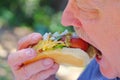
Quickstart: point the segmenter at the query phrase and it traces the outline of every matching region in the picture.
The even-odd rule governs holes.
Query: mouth
[[[87,35],[83,29],[81,24],[80,26],[79,24],[79,27],[75,27],[74,25],[74,28],[76,32],[76,33],[80,33],[79,36],[79,37],[85,41],[85,42],[89,44],[89,46],[86,52],[89,56],[91,58],[97,58],[95,59],[99,62],[102,58],[102,56],[103,56],[101,51],[97,48],[92,45],[93,41],[90,41],[89,37]]]
[[[102,55],[101,51],[94,47],[95,46],[90,45],[89,46],[86,52],[87,52],[90,58],[96,58],[97,61],[100,61],[102,59]]]

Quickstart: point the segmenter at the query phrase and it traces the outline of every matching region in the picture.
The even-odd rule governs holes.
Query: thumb
[[[8,59],[8,63],[12,69],[16,70],[20,68],[22,68],[20,67],[24,64],[22,63],[33,58],[36,56],[36,52],[31,48],[26,48],[28,49],[23,49],[18,51],[15,53],[9,55]]]

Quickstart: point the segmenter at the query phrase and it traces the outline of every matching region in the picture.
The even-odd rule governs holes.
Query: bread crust
[[[48,58],[49,58],[53,59],[56,63],[65,65],[69,65],[78,67],[82,67],[88,64],[89,60],[89,58],[87,54],[87,52],[86,54],[83,50],[79,49],[68,48],[64,48],[62,49],[51,50],[40,52],[42,53],[37,52],[37,56],[34,58],[25,62],[24,61],[24,65],[28,65],[29,64],[37,61],[41,59]]]

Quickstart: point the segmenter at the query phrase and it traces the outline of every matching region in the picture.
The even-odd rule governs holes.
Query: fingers
[[[49,76],[54,75],[58,71],[59,65],[58,64],[54,64],[52,67],[47,70],[44,70],[44,71],[40,72],[35,75],[33,75],[30,80],[46,80],[47,79],[47,80],[51,80],[54,78],[51,79],[51,77]],[[48,78],[49,78],[49,79]]]
[[[22,66],[23,62],[24,62],[35,57],[36,55],[35,51],[31,48],[26,48],[28,49],[23,49],[16,52],[18,53],[15,53],[11,54],[8,58],[8,62],[16,78],[20,78],[17,80],[25,80],[31,77],[32,75],[45,71],[54,65],[54,61],[53,60],[48,58],[46,59],[40,60],[38,61],[25,66]],[[44,75],[46,75],[45,73]],[[33,80],[35,80],[34,78]]]
[[[21,72],[23,72],[26,78],[27,79],[33,75],[48,69],[53,66],[54,63],[52,59],[47,58],[42,60],[41,60],[31,64],[23,67],[21,70]],[[34,80],[36,80],[35,78]],[[44,75],[45,75],[45,74],[44,73]]]
[[[18,43],[18,50],[22,49],[27,48],[30,46],[35,44],[39,42],[39,40],[43,39],[42,38],[42,35],[38,33],[33,33],[27,36],[28,37],[23,37]]]
[[[33,58],[36,56],[36,52],[31,48],[26,48],[28,49],[24,49],[17,51],[17,52],[10,55],[9,54],[8,61],[8,62],[12,69],[16,70],[20,68],[22,66],[23,62],[24,62]]]
[[[54,74],[52,75],[46,79],[44,80],[56,80],[56,74]]]

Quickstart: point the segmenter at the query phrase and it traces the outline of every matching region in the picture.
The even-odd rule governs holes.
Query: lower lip
[[[96,53],[96,58],[97,60],[101,60],[102,58],[98,55]]]
[[[96,61],[100,64],[103,58],[100,58],[96,55],[95,57]]]

